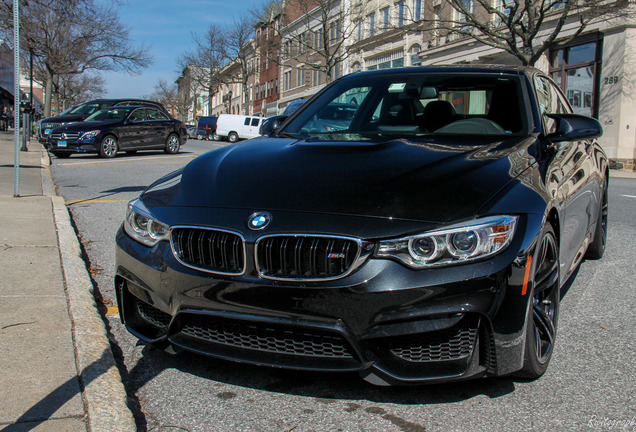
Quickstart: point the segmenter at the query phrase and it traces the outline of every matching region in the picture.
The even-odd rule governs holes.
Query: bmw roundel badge
[[[254,214],[249,218],[248,223],[248,227],[253,230],[262,230],[271,222],[272,218],[271,214],[264,212],[259,212]]]

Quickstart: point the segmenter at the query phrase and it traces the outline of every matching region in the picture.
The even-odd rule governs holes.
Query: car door
[[[599,203],[595,199],[598,186],[585,180],[589,178],[593,167],[589,152],[593,149],[591,142],[585,141],[553,142],[555,152],[549,172],[550,178],[555,189],[558,204],[561,209],[561,235],[560,254],[562,270],[562,275],[568,274],[581,260],[586,249],[591,224],[597,216]],[[547,92],[547,102],[544,107],[539,107],[543,114],[549,113],[560,114],[573,113],[562,93],[552,81],[542,76],[538,76],[535,81],[538,92]],[[555,126],[553,119],[543,116],[546,131],[554,130]]]
[[[146,126],[147,120],[146,113],[146,109],[142,108],[137,108],[132,111],[128,118],[126,123],[127,131],[127,137],[125,145],[121,145],[122,149],[136,150],[146,148],[147,137]]]
[[[149,141],[148,145],[151,147],[164,147],[166,143],[168,135],[172,132],[172,121],[166,114],[155,108],[148,108],[147,110],[148,124],[147,122]]]
[[[250,121],[249,132],[249,136],[246,137],[251,138],[253,138],[259,136],[259,128],[261,124],[261,119],[257,117],[252,117]]]

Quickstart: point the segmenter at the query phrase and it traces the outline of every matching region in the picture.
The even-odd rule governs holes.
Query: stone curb
[[[136,431],[134,418],[126,403],[126,392],[116,365],[107,336],[105,325],[96,307],[92,283],[84,262],[77,237],[71,223],[69,213],[62,196],[52,196],[53,211],[59,246],[69,312],[72,324],[76,363],[86,411],[88,428],[90,432]]]

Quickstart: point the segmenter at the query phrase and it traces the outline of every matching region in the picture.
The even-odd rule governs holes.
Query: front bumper
[[[122,321],[131,333],[150,344],[165,341],[187,350],[240,362],[304,370],[357,371],[368,381],[380,385],[413,384],[509,374],[522,367],[528,295],[522,295],[527,252],[532,246],[541,228],[541,216],[521,217],[515,238],[507,250],[489,260],[468,265],[416,271],[390,260],[371,258],[358,270],[341,279],[319,282],[291,282],[266,280],[249,271],[240,276],[220,276],[187,267],[176,260],[167,241],[150,249],[134,241],[121,228],[117,235],[115,283]],[[248,260],[252,249],[247,244]]]
[[[98,153],[98,145],[94,139],[85,140],[63,141],[61,142],[50,137],[47,141],[47,146],[48,150],[54,153]]]

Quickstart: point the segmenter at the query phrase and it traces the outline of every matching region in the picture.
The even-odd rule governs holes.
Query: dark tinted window
[[[150,108],[146,110],[147,114],[147,118],[150,120],[168,120],[168,118],[165,114],[158,110]]]
[[[259,119],[257,118],[253,118],[251,121],[251,126],[258,126],[259,122]]]
[[[137,122],[141,121],[145,121],[147,118],[146,113],[147,109],[137,109],[132,112],[132,113],[129,118],[129,121]]]
[[[250,124],[250,118],[246,118],[244,122],[244,125],[249,126]]]

